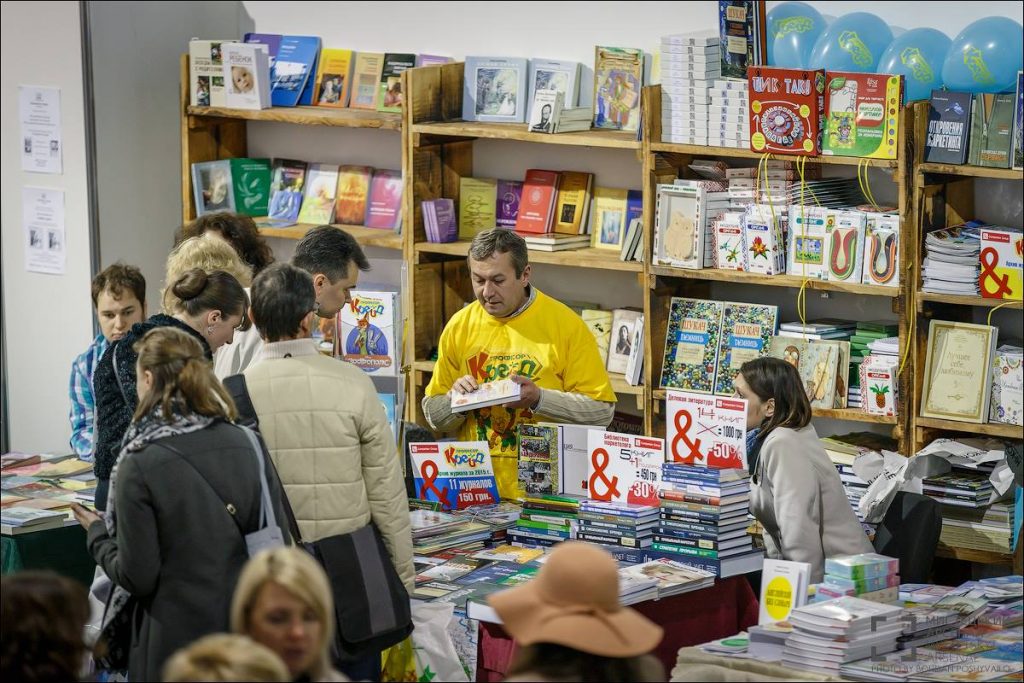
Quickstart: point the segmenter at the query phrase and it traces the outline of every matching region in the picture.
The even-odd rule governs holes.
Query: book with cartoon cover
[[[777,331],[778,307],[773,305],[764,305],[730,302],[724,302],[719,340],[720,345],[713,394],[731,396],[734,392],[733,381],[743,363],[768,354],[770,339]],[[831,390],[827,393],[828,407],[832,407],[832,399],[834,388],[834,381]]]
[[[660,384],[661,388],[677,388],[700,393],[714,393],[716,368],[718,359],[720,331],[724,306],[723,302],[673,297],[670,304],[665,343],[664,362]]]

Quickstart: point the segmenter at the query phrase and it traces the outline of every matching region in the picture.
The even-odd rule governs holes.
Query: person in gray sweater
[[[748,454],[751,475],[750,510],[764,528],[766,555],[773,559],[807,562],[811,565],[811,583],[823,580],[825,558],[874,551],[846,496],[838,473],[826,453],[811,422],[811,407],[796,368],[781,359],[762,357],[743,363],[734,383],[736,394],[748,402],[747,431],[758,430]]]

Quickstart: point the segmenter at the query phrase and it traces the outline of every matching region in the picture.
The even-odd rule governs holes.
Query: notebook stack
[[[508,539],[511,544],[524,547],[550,547],[560,542],[574,537],[580,506],[580,499],[572,496],[547,494],[526,497],[519,518],[515,525],[508,530]]]
[[[943,524],[940,542],[946,545],[983,551],[1007,554],[1012,553],[1015,524],[1015,509],[1012,502],[998,502],[973,508],[950,504],[942,505]]]
[[[833,600],[814,603],[795,609],[788,618],[794,631],[786,640],[781,664],[795,669],[816,671],[836,676],[844,664],[871,657],[875,657],[897,650],[897,640],[903,633],[903,608],[852,597],[844,597]]]
[[[707,146],[710,142],[709,125],[710,88],[714,80],[721,78],[720,40],[718,31],[699,31],[662,37],[660,54],[661,78],[662,142]]]
[[[715,578],[714,574],[665,558],[659,558],[620,569],[620,577],[643,577],[656,580],[657,589],[657,598],[664,598],[696,590],[713,585]]]
[[[899,563],[898,559],[872,553],[854,555],[836,556],[826,559],[824,581],[817,585],[815,600],[820,601],[847,596],[880,602],[895,602],[898,598],[899,572]]]
[[[575,235],[553,232],[544,234],[533,234],[525,233],[521,235],[526,243],[530,250],[552,252],[588,248],[593,237],[589,234]]]
[[[925,255],[922,271],[923,278],[922,289],[927,292],[978,296],[979,290],[981,222],[972,221],[967,223],[930,232],[925,236]]]
[[[615,502],[606,502],[587,499],[581,502],[580,506],[577,538],[600,544],[635,549],[643,549],[651,546],[658,523],[658,508],[650,506]]]
[[[465,520],[448,513],[419,509],[409,511],[412,525],[413,549],[418,554],[429,554],[451,549],[473,550],[482,548],[491,535],[491,530],[488,525]]]
[[[61,527],[68,518],[67,514],[62,511],[40,509],[32,507],[18,506],[4,507],[0,513],[0,530],[7,535],[14,535]]]
[[[925,478],[922,483],[923,493],[928,496],[945,505],[972,508],[978,508],[984,505],[989,501],[993,489],[987,473],[983,472],[970,472],[957,469],[935,477]]]
[[[656,555],[694,566],[721,576],[722,562],[730,558],[744,556],[754,551],[750,537],[747,532],[749,505],[749,474],[743,469],[712,469],[678,463],[665,463],[662,467],[663,484],[659,494],[660,502],[659,517],[652,548]]]
[[[489,539],[491,543],[504,543],[507,539],[507,531],[515,525],[521,515],[521,509],[518,504],[511,502],[501,502],[494,505],[471,506],[465,509],[452,513],[461,519],[487,525],[491,531],[491,535]]]
[[[863,401],[871,399],[870,392],[862,392],[861,367],[865,360],[872,356],[876,357],[875,362],[889,366],[898,363],[898,356],[894,354],[888,354],[888,346],[880,346],[878,355],[872,352],[871,343],[898,335],[898,324],[884,321],[858,321],[855,332],[849,339],[851,345],[850,354],[850,366],[848,404],[850,408],[863,408]]]
[[[748,89],[747,79],[719,79],[714,81],[709,91],[708,130],[708,145],[713,146],[746,149],[750,149],[750,127]]]
[[[912,649],[951,639],[957,638],[960,616],[957,612],[928,605],[919,605],[905,608],[903,635],[898,638],[898,649],[903,650]]]
[[[421,203],[423,220],[427,241],[435,243],[455,242],[458,238],[458,233],[456,213],[453,200],[445,198],[433,200],[426,200]]]

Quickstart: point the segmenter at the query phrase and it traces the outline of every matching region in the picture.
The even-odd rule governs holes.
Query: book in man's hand
[[[451,408],[452,412],[463,412],[485,407],[518,401],[520,397],[520,385],[510,378],[481,384],[476,391],[465,394],[460,394],[456,391],[452,391]]]

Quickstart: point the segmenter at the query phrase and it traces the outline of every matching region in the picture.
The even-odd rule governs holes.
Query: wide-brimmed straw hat
[[[650,653],[662,640],[664,630],[634,610],[620,605],[617,564],[609,553],[589,543],[571,541],[560,544],[551,554],[548,560],[529,583],[491,595],[488,600],[503,621],[506,631],[521,645],[552,643],[600,656],[624,658]]]

